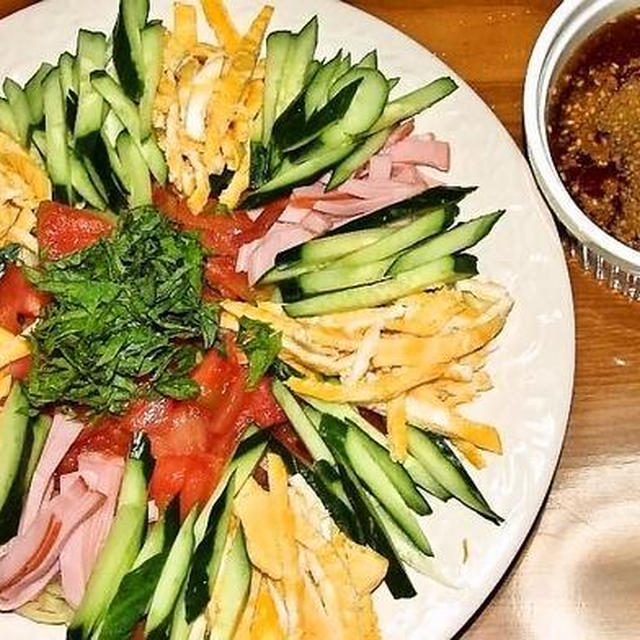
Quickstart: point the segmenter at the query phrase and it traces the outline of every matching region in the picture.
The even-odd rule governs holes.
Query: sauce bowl
[[[566,63],[588,37],[605,23],[627,12],[638,8],[638,0],[564,0],[552,15],[539,35],[528,64],[524,92],[524,124],[528,157],[535,177],[541,192],[567,232],[570,251],[595,278],[634,300],[640,300],[640,253],[618,240],[595,224],[576,204],[562,181],[552,158],[547,133],[547,118],[551,92]]]

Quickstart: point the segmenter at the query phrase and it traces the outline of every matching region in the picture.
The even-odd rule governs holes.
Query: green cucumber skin
[[[367,487],[382,503],[393,518],[419,548],[427,555],[431,555],[431,548],[418,523],[400,494],[366,447],[358,437],[358,432],[353,430],[331,418],[323,417],[320,428],[325,438],[329,438],[335,444],[337,437],[343,440],[341,447],[354,472]]]
[[[434,237],[424,242],[410,250],[405,254],[399,257],[390,270],[391,275],[403,272],[444,256],[452,254],[472,247],[489,234],[494,226],[504,213],[504,209],[457,225],[449,230]]]
[[[209,567],[215,555],[220,557],[222,551],[216,548],[216,544],[222,539],[223,545],[226,535],[217,535],[219,528],[228,529],[231,502],[234,492],[234,476],[233,473],[223,492],[214,504],[209,516],[207,529],[203,538],[195,549],[191,571],[185,588],[185,618],[188,623],[192,623],[199,615],[203,613],[211,596],[210,586],[215,580],[216,576],[215,571],[217,567]]]
[[[399,493],[407,506],[419,515],[427,515],[431,513],[431,509],[426,501],[419,492],[410,476],[403,466],[391,459],[388,451],[381,445],[377,443],[358,427],[354,426],[350,430],[350,435],[360,441]]]
[[[106,613],[123,579],[133,565],[142,544],[147,522],[147,500],[148,482],[153,466],[150,454],[150,442],[144,434],[136,433],[133,437],[131,449],[126,465],[118,499],[118,504],[115,517],[92,570],[83,599],[67,630],[67,640],[88,640],[96,630]]]
[[[448,256],[374,284],[363,285],[349,289],[322,294],[284,305],[286,313],[293,317],[301,317],[340,312],[381,305],[411,294],[473,276],[477,274],[475,258],[465,255],[459,256]]]
[[[389,563],[385,581],[394,599],[413,598],[417,593],[406,572],[389,536],[370,501],[370,497],[356,475],[349,467],[344,456],[338,451],[333,451],[339,462],[339,466],[342,482],[368,545],[386,558]]]
[[[3,89],[12,111],[17,130],[19,141],[23,147],[27,147],[31,125],[31,115],[28,100],[24,90],[16,82],[9,78],[6,78],[3,84]]]
[[[20,505],[22,498],[22,489],[20,470],[26,470],[32,439],[28,423],[28,402],[20,384],[14,383],[0,415],[0,451],[2,451],[3,463],[0,467],[0,539],[4,542],[15,535],[21,511]]]
[[[309,397],[304,400],[320,415],[325,413],[333,416],[337,419],[354,425],[361,429],[364,433],[378,444],[389,450],[389,444],[387,438],[361,415],[353,406],[332,403]],[[446,501],[452,495],[438,483],[418,461],[415,457],[409,454],[403,465],[411,477],[414,483],[441,500]]]
[[[455,81],[448,77],[442,77],[387,104],[379,119],[375,122],[367,133],[372,134],[394,125],[427,109],[448,96],[458,88]]]
[[[29,425],[27,413],[28,405],[19,385],[14,384],[16,391],[12,390],[14,397],[7,400],[0,419],[0,428],[2,432],[0,439],[0,449],[3,455],[2,484],[4,496],[0,500],[0,545],[6,542],[17,534],[24,498],[29,487],[23,483],[29,465],[33,443],[33,428]],[[6,490],[8,480],[10,484]]]
[[[330,191],[335,189],[346,181],[360,169],[365,166],[369,159],[383,148],[390,136],[392,129],[387,128],[371,135],[364,139],[354,150],[350,155],[345,158],[334,168],[330,179],[325,190]]]
[[[326,234],[323,238],[326,238],[345,233],[367,229],[377,228],[387,224],[416,216],[428,210],[449,205],[456,205],[469,194],[476,190],[476,187],[443,186],[437,186],[426,190],[408,199],[388,206],[356,219]]]
[[[326,460],[332,464],[335,462],[330,451],[313,425],[309,420],[295,398],[283,383],[276,379],[272,383],[272,392],[277,402],[283,410],[296,432],[315,461],[320,460]]]
[[[32,126],[38,126],[42,123],[44,116],[42,90],[42,81],[46,75],[52,68],[51,64],[44,61],[30,79],[25,86],[25,92],[29,106]]]
[[[374,244],[359,250],[347,254],[333,263],[334,267],[365,264],[394,256],[423,240],[438,233],[452,224],[458,208],[450,205],[425,212],[404,227],[393,231],[385,238]]]
[[[415,427],[409,426],[408,431],[409,450],[432,474],[437,481],[459,501],[485,518],[497,525],[502,523],[504,519],[493,511],[459,460],[446,443],[442,437],[425,432]]]
[[[151,598],[145,626],[145,636],[165,627],[170,618],[188,572],[195,542],[194,533],[194,527],[198,512],[197,507],[194,507],[183,522],[168,554]]]
[[[244,535],[242,527],[238,526],[217,580],[216,589],[221,595],[216,617],[213,619],[210,637],[219,640],[232,640],[237,626],[248,597],[251,578],[251,566],[247,553]]]
[[[26,495],[31,484],[35,470],[39,461],[47,439],[52,423],[52,418],[45,414],[41,414],[34,419],[31,425],[31,429],[33,436],[33,440],[29,460],[22,478],[23,486],[23,494]]]
[[[278,31],[272,33],[267,37],[266,48],[267,53],[266,62],[264,91],[262,133],[262,145],[266,149],[270,142],[273,125],[277,117],[277,104],[279,91],[281,86],[284,67],[293,37],[290,32]]]

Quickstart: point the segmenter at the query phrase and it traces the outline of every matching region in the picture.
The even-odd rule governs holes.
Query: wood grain
[[[461,635],[466,639],[518,638],[547,640],[620,639],[640,637],[640,537],[637,533],[640,514],[640,303],[632,304],[595,283],[576,263],[569,263],[576,309],[577,363],[575,391],[569,429],[561,461],[548,501],[520,556],[491,599]],[[527,58],[539,30],[557,3],[551,0],[357,0],[351,3],[395,26],[434,51],[473,86],[497,114],[518,143],[522,145],[521,92]],[[31,3],[27,0],[0,0],[0,17]]]
[[[577,364],[574,397],[569,428],[561,461],[547,504],[515,565],[481,612],[460,636],[466,639],[488,640],[500,638],[554,640],[640,638],[640,538],[636,533],[640,515],[640,303],[631,303],[598,284],[574,262],[569,265],[575,303],[577,338]],[[526,63],[537,34],[557,3],[549,0],[355,0],[353,4],[395,26],[435,52],[474,87],[510,131],[515,140],[522,146],[521,94]]]

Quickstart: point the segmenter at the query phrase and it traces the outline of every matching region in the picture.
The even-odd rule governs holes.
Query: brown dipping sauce
[[[565,65],[551,93],[547,133],[553,159],[565,185],[580,208],[601,228],[636,250],[640,250],[640,9],[623,15],[601,27],[584,42]]]

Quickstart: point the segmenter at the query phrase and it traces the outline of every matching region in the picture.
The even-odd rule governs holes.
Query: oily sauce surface
[[[604,25],[587,39],[567,62],[551,92],[547,133],[552,155],[561,177],[575,201],[590,218],[603,229],[634,249],[640,250],[640,9],[623,15]]]

